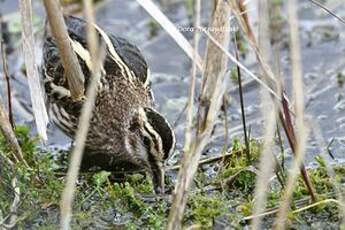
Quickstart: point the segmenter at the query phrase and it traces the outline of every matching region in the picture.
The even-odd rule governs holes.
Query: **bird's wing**
[[[100,43],[105,41],[107,52],[103,67],[106,73],[112,76],[119,76],[119,75],[130,78],[132,80],[137,80],[147,87],[149,83],[149,72],[146,61],[137,47],[124,39],[106,32],[95,24]],[[71,16],[66,16],[65,19],[66,24],[71,41],[72,47],[77,55],[85,77],[85,86],[87,86],[90,78],[91,59],[88,50],[86,35],[86,22],[79,18]],[[54,78],[54,82],[58,85],[68,87],[63,76],[63,69],[58,50],[54,40],[50,34],[46,33],[47,35],[44,42],[43,49],[43,63],[46,74]]]

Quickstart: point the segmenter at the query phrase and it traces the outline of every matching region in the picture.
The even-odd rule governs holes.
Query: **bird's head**
[[[163,162],[175,148],[175,136],[173,131],[167,120],[158,112],[151,108],[140,108],[135,120],[131,126],[130,130],[131,135],[126,138],[126,148],[129,153],[134,156],[139,164],[150,171],[153,177],[153,181],[156,192],[164,192],[164,179]]]

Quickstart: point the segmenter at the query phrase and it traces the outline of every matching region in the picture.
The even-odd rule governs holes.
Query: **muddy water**
[[[345,87],[338,82],[338,78],[345,78],[345,26],[326,14],[320,9],[306,1],[301,1],[299,8],[300,12],[302,47],[302,60],[304,76],[306,111],[312,121],[319,123],[325,143],[332,143],[329,148],[337,160],[345,160]],[[141,49],[149,64],[152,74],[152,86],[154,91],[158,109],[165,114],[170,122],[174,123],[184,107],[187,98],[191,63],[189,59],[164,30],[160,29],[153,30],[151,17],[133,0],[106,0],[97,8],[97,22],[107,30],[130,40]],[[12,77],[14,109],[16,121],[30,125],[34,127],[33,119],[31,113],[27,83],[25,78],[21,71],[23,61],[19,48],[9,56]],[[262,132],[262,119],[260,107],[258,85],[254,83],[247,86],[244,94],[247,122],[250,127],[252,137],[260,137]],[[227,141],[228,145],[234,137],[242,138],[242,131],[238,93],[233,82],[230,88],[231,101],[228,109],[229,131],[230,137]],[[173,4],[164,10],[167,15],[178,27],[190,27],[190,20],[185,5],[181,3]],[[67,148],[70,142],[54,125],[50,125],[48,147]],[[224,143],[224,128],[220,119],[216,128],[213,143],[209,153],[218,153]],[[288,92],[291,87],[290,64],[287,50],[282,48],[281,55],[282,70]],[[5,18],[18,19],[18,15],[13,15],[17,10],[16,1],[7,0],[0,3],[0,9]],[[310,138],[307,154],[307,161],[312,162],[315,155],[319,153],[317,143],[314,138]],[[175,128],[179,150],[183,144],[184,119],[182,118]],[[254,71],[257,72],[255,60],[251,55],[247,55],[242,61]],[[42,8],[39,1],[34,1],[34,8],[37,15],[42,15]],[[345,18],[345,4],[336,7],[335,12]],[[5,98],[5,84],[1,75],[0,80],[1,98]],[[203,53],[205,46],[205,38],[201,43],[200,53]],[[37,26],[38,36],[38,42],[41,28]],[[284,39],[288,41],[288,34],[284,34]],[[186,33],[187,38],[191,38],[191,34]],[[40,54],[39,47],[37,54],[39,59]],[[249,76],[244,76],[246,80],[250,80]],[[203,14],[207,17],[207,9]],[[15,27],[10,29],[15,32]]]

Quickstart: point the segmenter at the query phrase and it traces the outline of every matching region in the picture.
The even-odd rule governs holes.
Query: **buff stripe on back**
[[[158,149],[156,150],[160,153],[164,154],[163,151],[163,146],[162,141],[160,136],[152,126],[149,122],[145,112],[143,108],[140,108],[139,111],[140,118],[141,118],[144,124],[144,127],[150,136],[150,137],[154,139],[154,143],[157,144]],[[159,156],[162,157],[164,156]]]
[[[101,35],[106,43],[109,51],[113,60],[114,60],[120,69],[122,74],[125,76],[128,76],[128,80],[133,83],[133,79],[135,78],[135,75],[128,67],[123,61],[118,54],[115,49],[110,39],[106,33],[99,27],[96,25],[94,25],[97,30]]]

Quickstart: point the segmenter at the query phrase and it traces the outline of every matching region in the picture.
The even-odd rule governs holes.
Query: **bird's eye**
[[[143,142],[145,146],[147,146],[148,149],[150,149],[150,147],[151,143],[149,138],[145,136],[144,135]]]

